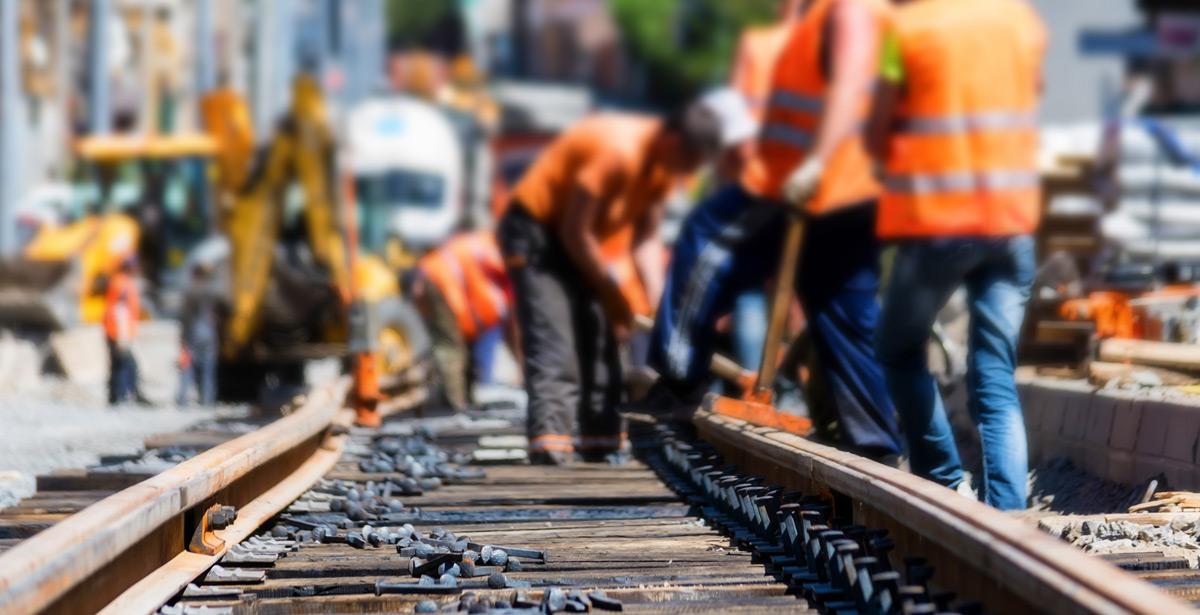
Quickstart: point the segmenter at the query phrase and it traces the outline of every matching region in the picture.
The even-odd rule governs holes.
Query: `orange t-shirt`
[[[630,114],[604,113],[585,118],[558,137],[539,157],[515,188],[514,197],[534,218],[549,226],[558,226],[577,186],[599,199],[604,210],[593,228],[601,242],[623,244],[632,239],[632,231],[653,206],[664,199],[675,181],[666,167],[650,159],[653,141],[662,123],[651,117]]]
[[[747,29],[740,36],[734,68],[731,79],[731,85],[745,97],[756,119],[763,120],[768,99],[771,92],[776,62],[786,47],[791,33],[791,21],[785,21],[775,24]]]

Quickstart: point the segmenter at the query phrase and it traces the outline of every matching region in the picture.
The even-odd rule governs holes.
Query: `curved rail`
[[[785,432],[704,410],[693,419],[700,437],[743,470],[776,484],[812,493],[827,493],[851,508],[855,521],[871,527],[887,528],[908,554],[925,556],[962,597],[980,601],[988,612],[1063,613],[1190,613],[1188,606],[1116,567],[1089,556],[1027,524],[980,503],[963,498],[930,481]]]
[[[269,425],[208,450],[166,471],[98,502],[0,555],[0,613],[100,611],[130,588],[182,557],[190,556],[188,545],[204,511],[214,503],[237,507],[241,521],[215,534],[219,538],[228,532],[229,544],[236,544],[241,531],[249,531],[290,501],[290,496],[272,489],[295,481],[288,478],[320,472],[322,463],[332,464],[338,455],[317,455],[343,407],[349,381],[343,379],[297,400],[294,411]],[[168,590],[169,582],[159,588],[164,600],[181,586]],[[215,560],[225,550],[220,546],[215,555],[201,556]],[[309,461],[319,459],[316,467]]]

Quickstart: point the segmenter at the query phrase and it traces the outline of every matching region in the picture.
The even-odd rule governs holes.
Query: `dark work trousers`
[[[108,382],[108,396],[110,404],[116,404],[137,399],[137,370],[136,361],[132,353],[128,348],[122,349],[114,340],[107,340],[110,363],[110,372]]]
[[[809,218],[805,224],[804,243],[796,286],[809,323],[810,335],[816,351],[818,377],[827,389],[839,426],[844,447],[874,457],[900,453],[902,446],[895,415],[874,350],[874,334],[879,317],[879,247],[875,237],[875,206],[866,203],[832,214]],[[708,377],[708,365],[714,350],[716,321],[730,312],[737,297],[747,290],[760,287],[777,271],[788,221],[784,206],[755,198],[736,184],[715,192],[688,215],[677,240],[652,335],[648,364],[666,377],[690,389]]]
[[[556,235],[535,219],[518,203],[512,204],[498,226],[498,238],[514,289],[517,316],[524,358],[523,372],[528,396],[527,432],[531,453],[570,453],[575,449],[572,436],[578,421],[579,450],[586,455],[601,455],[619,450],[623,444],[623,421],[615,409],[622,400],[622,374],[618,345],[597,298],[572,263]]]

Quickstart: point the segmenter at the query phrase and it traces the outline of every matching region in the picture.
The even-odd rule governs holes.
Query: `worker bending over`
[[[470,391],[472,358],[470,348],[483,334],[500,325],[509,326],[512,301],[512,289],[496,239],[491,230],[456,234],[441,246],[422,257],[417,265],[419,274],[413,295],[430,332],[433,345],[433,360],[447,403],[456,410],[466,410],[471,398]]]
[[[107,281],[103,322],[110,363],[110,371],[108,383],[108,398],[110,405],[138,399],[137,370],[136,361],[132,352],[132,343],[136,335],[137,323],[140,312],[140,294],[134,276],[136,269],[136,260],[132,255],[121,260]]]
[[[1025,508],[1027,460],[1025,429],[1014,380],[1017,339],[1035,268],[1033,238],[1039,212],[1038,135],[1036,112],[1040,96],[1040,71],[1046,35],[1041,21],[1025,1],[1013,0],[917,0],[899,7],[884,51],[884,81],[871,125],[872,145],[880,151],[885,165],[885,191],[879,211],[878,235],[898,246],[879,331],[878,352],[910,445],[912,471],[950,487],[963,487],[963,468],[936,383],[926,365],[926,343],[937,313],[960,284],[966,288],[970,310],[969,351],[967,380],[970,413],[979,429],[983,450],[982,499],[1001,510]]]
[[[514,288],[523,356],[524,378],[529,397],[527,430],[531,463],[560,464],[570,461],[575,450],[572,435],[577,414],[580,437],[579,451],[586,460],[598,460],[623,448],[623,426],[615,406],[621,401],[622,377],[617,341],[629,334],[633,313],[628,292],[621,291],[622,278],[609,268],[615,257],[631,258],[646,298],[658,298],[662,287],[662,248],[658,233],[667,195],[679,177],[694,171],[717,146],[719,130],[712,115],[694,106],[665,120],[635,115],[608,113],[586,117],[551,143],[516,187],[511,205],[499,223],[498,236]]]
[[[845,447],[871,457],[893,461],[902,450],[894,413],[872,345],[878,316],[879,247],[875,237],[875,209],[879,190],[859,131],[866,120],[878,66],[879,42],[888,13],[884,0],[814,0],[795,24],[777,66],[756,156],[738,183],[718,192],[687,221],[674,250],[666,292],[658,310],[649,361],[662,377],[636,410],[695,408],[704,390],[714,343],[714,325],[742,290],[760,285],[777,269],[789,215],[804,215],[806,222],[797,289],[807,317],[821,372],[839,422],[840,437]]]

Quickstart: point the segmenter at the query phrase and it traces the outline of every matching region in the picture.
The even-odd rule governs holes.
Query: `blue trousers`
[[[875,207],[863,205],[806,222],[804,247],[796,287],[806,311],[824,379],[828,385],[845,447],[875,457],[902,451],[894,410],[887,394],[883,373],[874,355],[873,341],[878,318],[879,250],[874,231]],[[777,270],[788,220],[783,206],[756,199],[736,184],[722,189],[698,205],[686,218],[673,252],[665,291],[658,310],[649,353],[649,365],[678,386],[704,386],[715,341],[715,321],[732,310],[736,298],[748,290],[760,288]]]
[[[181,370],[177,402],[180,407],[186,406],[188,402],[188,396],[193,386],[197,389],[199,403],[204,406],[213,406],[216,402],[216,387],[217,353],[216,345],[191,348],[191,364]]]
[[[963,469],[938,387],[927,366],[927,341],[937,313],[961,284],[968,293],[970,317],[967,383],[970,413],[979,431],[983,448],[982,501],[1002,510],[1023,509],[1026,503],[1027,447],[1023,417],[1014,378],[1017,341],[1035,270],[1034,242],[1028,235],[1010,238],[948,238],[905,242],[897,251],[876,347],[909,442],[913,472],[953,488],[963,480]]]

